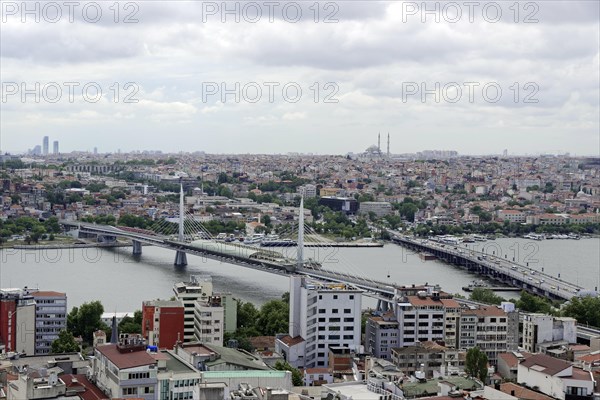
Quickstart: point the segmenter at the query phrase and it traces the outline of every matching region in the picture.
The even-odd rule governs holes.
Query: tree
[[[488,358],[486,354],[479,349],[479,347],[473,347],[467,351],[465,365],[465,372],[469,375],[477,378],[481,381],[485,383],[487,378],[488,368]]]
[[[79,346],[75,340],[73,334],[64,329],[59,332],[58,338],[53,341],[51,347],[51,352],[56,354],[57,353],[63,353],[76,352],[80,351]]]
[[[127,316],[123,318],[119,324],[118,328],[120,333],[137,333],[142,334],[142,313],[140,309],[134,312],[134,317]]]
[[[237,300],[237,328],[241,329],[253,327],[258,317],[259,312],[253,304],[249,302],[244,302],[240,300]]]
[[[565,316],[575,318],[580,323],[596,327],[600,327],[600,297],[585,296],[583,297],[573,297],[570,301],[564,308],[563,312]]]
[[[275,365],[274,364],[274,369],[284,371],[290,371],[292,374],[292,382],[294,386],[303,386],[304,384],[302,375],[299,370],[290,365],[288,362],[277,361]]]
[[[278,333],[287,332],[289,327],[289,308],[288,304],[280,300],[272,300],[262,305],[255,323],[256,329],[260,331],[262,335],[273,336]]]
[[[484,288],[475,288],[472,292],[469,297],[470,300],[484,303],[498,305],[502,303],[505,299],[495,294],[492,290]]]
[[[100,301],[96,300],[89,303],[85,303],[79,307],[74,307],[68,315],[67,318],[67,328],[73,335],[82,337],[87,343],[91,343],[93,339],[93,332],[101,329],[103,330],[108,328],[101,320],[104,309]]]
[[[536,313],[551,314],[552,310],[552,306],[550,302],[543,298],[530,294],[525,291],[522,291],[519,299],[516,303],[516,307],[522,311]]]

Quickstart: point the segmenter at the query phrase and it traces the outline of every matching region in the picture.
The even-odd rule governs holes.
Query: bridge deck
[[[585,289],[582,287],[521,264],[507,260],[500,255],[491,255],[466,248],[462,248],[457,244],[444,244],[425,239],[419,239],[408,237],[394,236],[392,240],[396,243],[420,252],[427,252],[447,262],[461,266],[514,287],[518,287],[538,295],[550,298],[569,300]]]

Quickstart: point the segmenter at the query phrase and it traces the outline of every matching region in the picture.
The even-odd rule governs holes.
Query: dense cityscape
[[[143,259],[142,247],[160,241],[177,253],[175,268],[185,268],[200,255],[247,267],[290,277],[281,297],[258,305],[240,299],[235,287],[217,291],[210,275],[190,274],[189,279],[172,283],[161,299],[141,298],[138,310],[106,311],[91,287],[83,304],[69,305],[68,294],[34,281],[17,289],[2,284],[0,306],[0,392],[7,398],[57,398],[226,399],[380,399],[480,397],[490,399],[593,399],[600,377],[600,301],[597,281],[579,286],[512,262],[466,249],[469,243],[524,237],[531,241],[566,240],[596,241],[600,230],[600,159],[562,155],[516,156],[463,156],[454,151],[424,151],[414,154],[391,154],[388,148],[381,148],[381,138],[363,152],[340,155],[226,155],[152,152],[118,153],[85,152],[59,153],[58,141],[51,152],[47,136],[26,155],[2,155],[2,186],[0,232],[4,264],[15,262],[14,253],[83,247],[130,248]],[[445,292],[443,282],[381,282],[368,277],[368,272],[332,275],[320,261],[302,258],[304,246],[356,247],[367,253],[375,246],[421,246],[417,252],[423,260],[435,259],[466,268],[475,279],[462,294]],[[494,292],[522,291],[508,300]],[[367,296],[376,299],[377,307],[365,307]]]

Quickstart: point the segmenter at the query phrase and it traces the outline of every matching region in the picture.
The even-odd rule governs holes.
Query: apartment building
[[[561,317],[555,317],[543,314],[536,313],[534,314],[525,314],[523,317],[523,341],[522,345],[524,350],[528,352],[541,352],[540,345],[545,344],[550,344],[554,342],[561,342],[565,344],[577,343],[577,327],[575,318]]]
[[[394,313],[391,311],[379,316],[372,316],[367,319],[365,334],[365,350],[379,358],[387,360],[391,360],[391,352],[393,348],[398,346],[399,324]]]
[[[111,398],[133,398],[147,400],[153,400],[157,398],[157,361],[146,350],[146,344],[140,335],[133,335],[121,334],[118,344],[111,344],[97,347],[94,352],[95,357],[92,361],[92,379],[100,389]]]
[[[373,212],[377,217],[383,217],[393,213],[392,205],[388,202],[363,202],[359,204],[359,214],[368,215]]]
[[[182,301],[167,301],[158,300],[142,302],[142,335],[150,346],[156,346],[160,349],[171,349],[179,341],[183,340],[184,336],[184,306]]]
[[[524,212],[516,210],[499,210],[497,213],[498,220],[503,221],[508,221],[512,223],[525,223],[527,215]]]
[[[479,347],[487,356],[489,361],[492,365],[496,365],[498,358],[498,354],[509,351],[513,351],[517,349],[517,343],[509,342],[509,339],[513,341],[518,337],[518,331],[509,333],[509,325],[511,330],[518,329],[518,324],[514,324],[513,318],[519,318],[516,312],[507,312],[500,307],[492,306],[482,306],[480,307],[463,310],[460,317],[459,328],[459,347],[462,349],[468,349],[474,347]]]
[[[400,348],[393,348],[391,360],[402,372],[408,375],[414,375],[418,371],[424,372],[426,378],[433,378],[435,371],[442,374],[447,373],[458,373],[464,370],[466,356],[466,352],[455,349],[450,349],[435,342],[425,341],[412,346]]]
[[[213,289],[212,278],[207,275],[193,275],[188,282],[180,282],[175,284],[173,289],[175,294],[176,299],[181,301],[184,306],[184,332],[183,341],[188,342],[195,341],[195,302],[199,300],[202,301],[206,301],[213,293]]]
[[[460,317],[461,308],[458,302],[445,293],[440,293],[438,288],[430,286],[403,288],[398,289],[402,295],[395,305],[395,310],[369,317],[366,325],[365,342],[368,352],[379,358],[390,360],[392,348],[399,347],[413,346],[425,341],[433,341],[444,342],[447,348],[458,348],[458,324]]]
[[[445,330],[447,329],[452,333],[452,337],[456,337],[456,333],[457,312],[461,306],[453,299],[441,298],[439,291],[430,289],[430,291],[419,291],[416,296],[406,296],[405,300],[397,304],[397,318],[400,327],[399,338],[399,347],[414,345],[419,342],[426,341],[445,341]],[[446,317],[446,309],[449,309],[449,315]]]
[[[361,348],[361,291],[347,284],[338,284],[326,283],[305,277],[293,276],[290,279],[290,300],[289,335],[281,336],[276,339],[276,349],[288,362],[293,363],[295,367],[311,368],[320,367],[328,367],[328,354],[330,348],[347,348],[354,352],[359,352]]]
[[[30,355],[41,355],[51,353],[51,343],[57,338],[60,331],[66,328],[67,300],[65,293],[24,288],[25,289],[0,289],[0,339],[5,343],[6,351],[20,352]]]
[[[196,301],[194,311],[194,332],[195,340],[200,342],[213,344],[219,346],[223,346],[224,328],[224,308],[222,305],[222,300],[220,296],[211,296],[205,301]]]

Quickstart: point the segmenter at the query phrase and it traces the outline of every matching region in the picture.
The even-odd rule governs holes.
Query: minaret
[[[391,157],[390,156],[390,135],[388,131],[387,144],[387,158]]]
[[[304,263],[303,256],[303,247],[304,221],[303,198],[302,194],[299,209],[298,229],[297,250],[297,266],[302,267]]]
[[[118,342],[118,326],[117,322],[116,315],[114,315],[112,321],[111,338],[110,343],[113,344],[117,344]]]
[[[380,155],[381,153],[380,138],[380,131],[378,134],[378,151]]]

